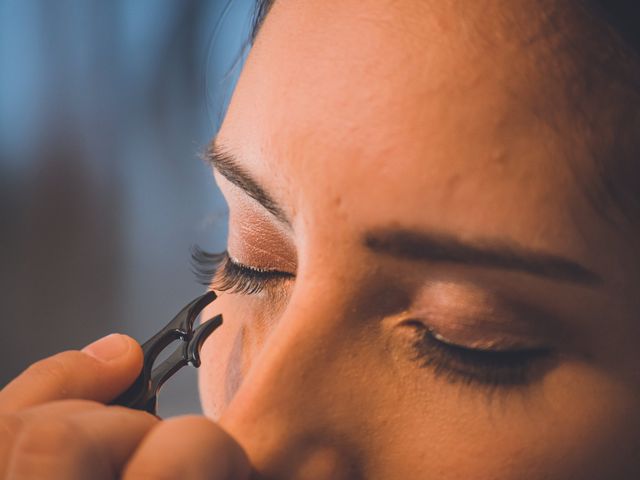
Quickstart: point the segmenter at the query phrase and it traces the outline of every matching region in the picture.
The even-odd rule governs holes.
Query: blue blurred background
[[[208,168],[198,157],[218,127],[244,58],[254,5],[251,0],[0,0],[0,261],[0,316],[3,325],[0,349],[0,382],[2,386],[34,360],[64,349],[79,348],[108,332],[125,332],[143,341],[161,327],[188,301],[203,291],[190,270],[189,247],[195,243],[212,250],[222,249],[226,235],[226,210]],[[183,369],[162,391],[160,409],[161,416],[200,411],[195,369]]]

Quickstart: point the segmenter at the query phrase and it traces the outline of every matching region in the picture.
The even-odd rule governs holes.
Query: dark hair
[[[253,44],[266,17],[269,12],[275,1],[276,0],[257,0],[255,6],[250,40],[251,44]]]
[[[627,43],[637,54],[640,53],[640,3],[636,0],[590,0],[587,5],[595,16],[603,20],[609,24],[621,39]]]

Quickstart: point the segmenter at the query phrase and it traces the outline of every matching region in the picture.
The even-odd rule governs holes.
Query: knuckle
[[[13,443],[18,436],[23,424],[23,420],[17,416],[13,415],[2,415],[0,418],[0,458],[2,458],[6,452],[10,450]]]
[[[0,415],[0,439],[11,438],[15,437],[22,427],[23,423],[22,419],[15,415]]]
[[[23,426],[17,439],[14,451],[14,455],[24,455],[32,457],[47,456],[56,455],[61,448],[67,450],[70,448],[76,448],[82,444],[82,433],[79,428],[67,421],[60,419],[46,419],[37,421],[30,422]]]
[[[60,419],[46,419],[30,422],[22,425],[12,450],[9,465],[10,472],[17,478],[37,478],[61,475],[63,471],[70,473],[87,464],[92,464],[98,467],[103,467],[93,444],[81,428],[71,422]]]
[[[2,415],[0,418],[0,478],[5,478],[5,473],[12,448],[16,438],[21,430],[23,422],[19,417],[11,415]]]
[[[8,474],[10,478],[31,478],[44,477],[60,470],[60,459],[59,450],[61,445],[67,446],[68,437],[73,438],[69,427],[60,421],[45,421],[43,422],[30,422],[24,425],[17,437],[12,449],[8,464]]]

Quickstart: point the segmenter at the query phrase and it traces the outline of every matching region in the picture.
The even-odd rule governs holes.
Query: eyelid
[[[284,229],[268,215],[263,212],[257,211],[252,207],[244,205],[242,201],[229,201],[229,231],[227,240],[228,250],[235,260],[243,259],[238,263],[294,273],[297,267],[297,258],[296,249],[291,234]]]
[[[538,343],[520,341],[510,338],[506,335],[499,335],[493,338],[488,337],[472,341],[465,341],[452,339],[447,337],[432,327],[427,327],[430,335],[436,340],[444,344],[452,347],[466,349],[481,352],[492,352],[496,353],[500,352],[504,353],[513,352],[529,351],[546,349],[547,347]]]
[[[210,279],[210,283],[214,290],[224,291],[232,293],[251,295],[257,295],[267,289],[272,293],[275,293],[276,289],[281,283],[295,277],[292,274],[276,270],[263,270],[256,267],[245,265],[233,260],[226,251],[222,257],[222,261],[218,266],[215,272]]]
[[[510,299],[493,291],[472,285],[449,282],[430,283],[415,299],[411,307],[406,313],[406,318],[421,319],[437,338],[445,343],[481,350],[505,350],[534,349],[548,346],[557,342],[557,332],[550,327],[555,322],[550,314],[539,308]]]
[[[248,270],[257,274],[278,274],[284,276],[290,276],[292,277],[296,275],[283,271],[273,268],[263,268],[256,266],[249,265],[241,262],[235,257],[227,253],[227,261],[237,267],[246,270]]]
[[[445,343],[437,339],[425,327],[415,326],[417,335],[413,344],[414,358],[423,367],[431,367],[437,376],[442,375],[451,383],[462,382],[467,385],[475,384],[484,387],[489,387],[491,391],[498,387],[508,387],[525,386],[540,378],[553,366],[557,360],[552,349],[527,349],[502,351],[498,350],[484,350],[470,349],[462,346]]]

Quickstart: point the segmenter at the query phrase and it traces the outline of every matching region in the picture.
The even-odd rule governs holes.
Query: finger
[[[76,398],[105,402],[112,400],[132,383],[140,371],[142,364],[142,352],[140,346],[131,338],[125,335],[113,334],[98,340],[81,351],[67,351],[34,363],[0,392],[0,413],[11,413],[20,409],[47,402],[61,399]]]
[[[4,415],[0,417],[0,478],[5,478],[5,472],[12,447],[19,432],[23,425],[23,420],[14,415]]]
[[[240,480],[249,478],[250,466],[246,454],[237,442],[219,426],[207,418],[198,416],[183,416],[164,421],[154,428],[143,441],[125,468],[123,478],[129,480],[144,478],[149,480],[154,479],[178,478],[183,479]]]
[[[44,418],[59,418],[76,414],[82,412],[95,410],[99,408],[106,408],[101,403],[83,400],[63,400],[44,404],[21,411],[17,414],[0,416],[0,478],[3,478],[4,468],[8,463],[9,455],[21,429],[27,422],[38,421]]]
[[[27,422],[22,425],[9,455],[6,474],[7,478],[62,478],[71,480],[78,479],[112,479],[117,477],[126,461],[145,435],[159,420],[150,414],[121,407],[113,406],[91,411],[86,411],[64,418],[48,418]]]
[[[22,410],[15,414],[24,420],[30,421],[45,417],[54,418],[66,417],[81,413],[105,408],[104,404],[98,402],[87,400],[67,399],[69,400],[59,400],[38,405]]]

